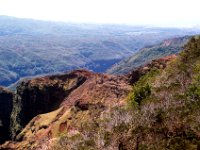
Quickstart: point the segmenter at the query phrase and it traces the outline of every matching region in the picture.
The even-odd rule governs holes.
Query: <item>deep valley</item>
[[[68,72],[56,75],[51,75],[25,80],[20,83],[14,93],[4,88],[0,89],[1,107],[10,109],[0,109],[1,118],[0,137],[1,142],[8,141],[0,146],[0,149],[19,150],[29,149],[38,150],[69,150],[75,150],[79,149],[84,150],[92,149],[111,150],[167,149],[172,150],[198,150],[200,147],[199,112],[200,100],[200,86],[199,82],[200,76],[200,36],[194,36],[189,38],[178,54],[166,56],[152,61],[130,71],[129,73],[121,75],[112,75],[93,72],[81,69]],[[10,128],[6,128],[9,124]]]

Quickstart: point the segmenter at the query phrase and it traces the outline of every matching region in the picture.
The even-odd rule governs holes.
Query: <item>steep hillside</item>
[[[0,85],[8,86],[22,77],[61,72],[81,68],[86,68],[98,72],[104,72],[114,64],[125,58],[129,57],[136,51],[146,46],[155,44],[160,42],[164,39],[179,36],[195,34],[199,32],[192,29],[177,29],[153,28],[117,25],[103,25],[81,24],[75,24],[55,22],[49,22],[26,19],[20,19],[4,16],[0,16]]]
[[[160,44],[144,48],[133,54],[133,56],[132,56],[127,59],[123,60],[116,64],[114,66],[107,70],[107,73],[112,74],[120,74],[127,73],[136,68],[140,66],[148,63],[155,59],[163,57],[170,55],[179,53],[182,48],[188,41],[190,37],[189,36],[185,36],[185,37],[174,38],[172,39],[166,40],[161,43]]]
[[[162,71],[154,68],[147,74],[139,79],[139,81],[134,84],[133,89],[129,96],[129,106],[132,106],[135,115],[132,118],[128,128],[129,132],[125,135],[129,136],[129,141],[124,141],[123,144],[124,148],[131,149],[163,149],[178,150],[182,149],[187,150],[198,150],[200,147],[199,113],[200,99],[199,95],[200,89],[199,81],[200,73],[200,37],[193,37],[190,41],[184,48],[185,49],[176,59],[171,62],[167,68]],[[130,145],[133,141],[134,145]]]
[[[137,150],[142,149],[150,150],[154,149],[185,150],[196,150],[200,149],[200,132],[199,128],[200,124],[199,117],[200,113],[199,109],[200,103],[200,37],[196,37],[191,39],[189,43],[184,48],[185,50],[176,58],[170,62],[165,69],[159,65],[161,67],[155,67],[158,65],[152,65],[150,70],[140,77],[138,81],[133,83],[133,89],[128,97],[126,107],[121,106],[114,107],[108,111],[101,113],[100,116],[92,120],[87,121],[87,123],[84,122],[85,118],[83,120],[84,123],[80,126],[77,132],[77,125],[73,131],[67,132],[59,137],[58,139],[50,140],[46,143],[41,145],[44,147],[48,145],[50,149],[117,149]],[[143,67],[144,72],[148,67]]]
[[[15,143],[11,142],[6,144],[1,148],[8,147],[11,149],[42,149],[47,146],[53,148],[54,150],[54,145],[49,145],[54,138],[56,139],[62,135],[64,136],[69,133],[70,136],[81,132],[85,132],[87,128],[90,129],[94,128],[93,132],[87,134],[94,134],[96,126],[98,128],[98,119],[102,114],[107,113],[117,108],[123,108],[126,104],[127,95],[131,90],[131,84],[136,82],[140,77],[149,72],[151,67],[161,68],[165,68],[167,63],[175,57],[169,57],[157,60],[146,66],[142,67],[126,76],[115,76],[98,74],[83,70],[79,70],[71,72],[68,74],[42,77],[23,82],[18,86],[14,100],[14,105],[11,118],[11,131],[13,139],[19,142]],[[93,121],[97,122],[95,125]],[[66,147],[62,148],[66,150]],[[134,77],[135,81],[132,80]],[[40,114],[45,113],[47,114]]]
[[[57,150],[64,150],[68,149],[73,150],[81,149],[86,150],[90,149],[109,150],[138,150],[142,149],[149,150],[155,149],[184,150],[196,150],[200,149],[200,132],[199,128],[200,124],[199,118],[200,114],[199,108],[200,104],[200,37],[193,37],[177,57],[173,55],[152,61],[151,63],[132,71],[127,75],[122,76],[99,74],[83,70],[74,71],[67,74],[38,78],[27,81],[18,86],[13,110],[11,119],[14,123],[11,129],[16,129],[17,125],[22,127],[18,130],[13,130],[15,141],[7,142],[0,146],[0,149],[16,149],[20,150],[27,149],[42,150],[40,149]],[[27,110],[31,111],[33,116],[28,115]],[[23,124],[20,120],[29,119]],[[48,90],[55,87],[55,90]],[[77,81],[82,81],[79,85]],[[49,107],[44,107],[46,103]],[[57,90],[58,87],[63,90]]]
[[[33,79],[29,81],[22,82],[17,89],[17,92],[14,99],[14,105],[11,118],[11,130],[14,141],[15,139],[19,143],[7,143],[10,149],[13,147],[15,149],[29,149],[38,147],[39,143],[48,138],[51,139],[65,133],[66,131],[73,132],[81,126],[83,120],[86,124],[86,122],[94,119],[99,116],[103,112],[107,111],[112,107],[124,105],[124,100],[126,96],[131,90],[131,86],[129,85],[128,78],[124,76],[114,76],[95,73],[83,70],[77,70],[66,74]],[[40,114],[45,113],[47,114]]]
[[[0,144],[1,144],[7,140],[11,139],[10,138],[10,134],[9,130],[10,122],[11,113],[13,104],[12,105],[13,94],[12,92],[2,87],[0,87]]]
[[[146,66],[142,67],[126,76],[115,76],[92,73],[84,70],[78,70],[67,74],[38,78],[23,82],[18,86],[15,98],[14,99],[14,106],[11,118],[11,131],[14,140],[18,141],[17,143],[9,142],[2,147],[8,147],[11,149],[43,149],[47,146],[53,149],[72,149],[73,143],[70,138],[68,147],[57,147],[54,143],[58,140],[57,138],[63,135],[64,139],[66,135],[73,136],[82,132],[91,135],[97,136],[99,134],[93,133],[100,128],[98,126],[100,120],[98,118],[102,117],[104,118],[106,114],[120,108],[125,108],[127,96],[132,89],[130,84],[135,83],[140,77],[149,72],[148,68],[156,67],[157,68],[165,68],[167,63],[175,57],[169,57],[157,60]],[[54,140],[53,145],[49,145],[52,140]],[[94,142],[89,140],[88,142],[92,144]],[[85,146],[86,149],[92,146]],[[47,114],[40,114],[45,112]],[[135,81],[132,80],[134,77]],[[136,76],[136,72],[138,72]]]

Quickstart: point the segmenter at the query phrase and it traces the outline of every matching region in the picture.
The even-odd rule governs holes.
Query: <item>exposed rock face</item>
[[[126,76],[115,76],[95,73],[83,70],[77,70],[66,74],[54,76],[50,76],[38,78],[23,82],[17,87],[17,91],[14,100],[14,106],[11,119],[12,121],[11,127],[13,136],[16,141],[28,142],[33,141],[40,141],[45,138],[50,138],[54,137],[64,131],[70,131],[75,129],[74,123],[69,123],[69,121],[79,118],[80,120],[84,118],[79,116],[85,115],[85,118],[91,119],[98,116],[101,112],[110,108],[116,106],[124,105],[124,101],[132,88],[131,87]],[[7,147],[15,149],[19,148],[24,149],[19,144],[7,143]],[[95,116],[91,113],[88,112],[88,110],[94,112]]]
[[[60,106],[64,106],[68,108],[72,106],[78,105],[79,106],[82,104],[96,104],[100,102],[101,103],[106,106],[111,105],[116,105],[121,102],[119,100],[124,98],[127,95],[130,88],[128,78],[125,76],[118,76],[103,74],[94,74],[90,72],[87,72],[91,74],[87,81],[81,86],[76,90],[75,90],[67,97],[65,99]]]
[[[131,84],[137,81],[140,77],[148,72],[153,68],[165,68],[168,62],[177,56],[166,57],[158,60],[151,61],[153,62],[133,71],[127,75],[121,76],[102,74],[95,73],[84,70],[77,70],[66,74],[42,77],[23,82],[18,86],[16,94],[14,98],[14,108],[12,114],[12,125],[11,123],[12,135],[18,143],[8,142],[1,147],[0,148],[21,149],[35,149],[35,145],[38,149],[42,149],[40,146],[63,133],[67,133],[72,134],[81,132],[85,123],[98,118],[106,112],[115,107],[120,107],[125,105],[128,94],[132,88]]]
[[[12,122],[11,123],[11,128],[13,140],[15,137],[30,120],[34,117],[39,114],[46,113],[54,110],[58,108],[60,104],[66,96],[67,96],[75,89],[85,82],[86,78],[78,73],[72,72],[73,73],[63,75],[51,76],[44,77],[31,80],[23,82],[17,88],[16,94],[14,98],[14,105],[11,118]]]
[[[17,88],[16,94],[14,98],[14,105],[12,114],[11,119],[12,120],[11,125],[12,137],[16,140],[20,140],[20,138],[16,137],[31,119],[39,114],[50,112],[57,109],[61,106],[64,106],[68,108],[75,105],[82,107],[87,107],[81,105],[87,105],[88,101],[97,102],[102,99],[105,103],[111,103],[126,93],[127,91],[122,90],[124,86],[120,87],[120,83],[127,85],[128,81],[124,76],[119,77],[111,76],[100,74],[96,74],[88,71],[82,70],[77,70],[67,74],[60,75],[54,76],[50,76],[38,78],[31,80],[23,82]]]
[[[8,141],[10,137],[9,136],[10,134],[9,133],[10,117],[12,109],[12,103],[13,93],[10,91],[4,88],[0,87],[0,143],[2,143],[6,141],[7,139]]]

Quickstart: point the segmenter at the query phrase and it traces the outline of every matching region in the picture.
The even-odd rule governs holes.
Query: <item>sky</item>
[[[103,23],[116,24],[144,25],[163,26],[176,26],[180,27],[200,26],[200,0],[0,0],[0,15],[13,16],[23,18],[29,18],[42,20],[59,21],[78,23],[98,23],[105,24]]]

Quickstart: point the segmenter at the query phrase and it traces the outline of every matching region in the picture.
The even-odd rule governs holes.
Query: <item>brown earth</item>
[[[17,90],[17,93],[14,99],[14,106],[12,119],[15,124],[13,122],[13,134],[17,142],[7,142],[3,145],[0,146],[0,149],[46,149],[42,146],[47,145],[51,148],[51,142],[55,138],[65,133],[73,135],[75,133],[84,131],[84,126],[89,121],[100,117],[102,113],[103,113],[114,107],[121,107],[125,105],[127,97],[132,88],[132,86],[140,77],[148,72],[152,68],[156,68],[161,69],[165,68],[168,62],[176,57],[175,55],[152,61],[152,63],[148,64],[133,71],[127,75],[122,76],[118,76],[94,73],[86,70],[76,70],[66,74],[42,77],[34,79],[21,83]],[[20,124],[22,128],[15,128],[16,124]],[[17,110],[21,106],[23,106],[20,111]],[[23,120],[21,122],[17,120]]]

